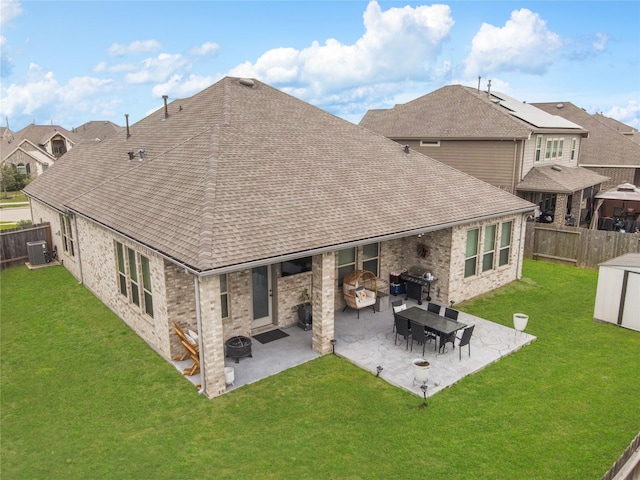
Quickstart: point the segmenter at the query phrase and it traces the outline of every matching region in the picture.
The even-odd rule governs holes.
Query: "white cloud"
[[[629,100],[625,106],[612,106],[608,111],[604,112],[604,115],[615,119],[621,122],[634,127],[640,130],[640,102],[636,100]]]
[[[96,65],[93,70],[96,72],[110,72],[114,73],[134,71],[139,67],[134,64],[128,63],[123,63],[112,65],[106,64],[108,63],[104,61],[102,61]]]
[[[186,79],[181,75],[175,74],[167,82],[154,86],[152,90],[152,95],[157,98],[159,98],[163,95],[168,95],[171,99],[189,97],[213,84],[218,78],[210,76],[203,77],[191,74]]]
[[[0,25],[4,25],[11,22],[23,12],[22,8],[19,1],[15,0],[0,0]]]
[[[52,72],[43,72],[38,65],[32,63],[29,67],[28,81],[23,84],[12,84],[7,87],[2,87],[0,96],[3,116],[11,117],[14,115],[30,115],[40,108],[54,100],[57,90],[59,86]]]
[[[145,59],[141,64],[138,71],[126,75],[125,80],[129,83],[133,84],[165,82],[173,73],[181,69],[190,69],[191,66],[189,61],[179,54],[168,54],[164,53],[152,58]]]
[[[601,33],[596,33],[595,38],[592,45],[594,50],[598,52],[601,52],[605,50],[608,42],[609,37],[605,34]]]
[[[127,55],[134,55],[152,52],[160,50],[162,48],[160,43],[155,40],[144,40],[140,41],[135,41],[129,44],[123,44],[115,43],[109,47],[108,52],[110,56],[117,57]]]
[[[206,42],[201,45],[191,48],[188,52],[189,55],[194,56],[198,56],[216,55],[219,50],[219,45],[215,43],[211,42]]]
[[[479,31],[472,40],[471,52],[465,60],[465,75],[470,76],[484,75],[500,71],[517,71],[531,73],[543,73],[550,64],[554,62],[556,54],[562,46],[562,40],[558,35],[548,30],[545,22],[536,13],[524,8],[511,13],[511,17],[502,28],[483,23]]]
[[[273,84],[289,82],[299,82],[307,86],[297,93],[318,95],[355,86],[401,80],[409,78],[423,79],[426,75],[428,65],[436,59],[453,25],[450,8],[445,5],[393,8],[383,12],[376,1],[370,1],[363,15],[365,34],[352,45],[345,45],[334,39],[329,39],[322,45],[317,41],[302,50],[290,48],[279,48],[267,51],[254,63],[246,62],[232,69],[229,74],[235,76],[254,77]]]

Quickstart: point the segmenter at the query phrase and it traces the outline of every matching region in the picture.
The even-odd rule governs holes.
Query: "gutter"
[[[168,255],[104,224],[94,219],[72,209],[68,209],[80,216],[97,224],[108,230],[129,240],[133,243],[149,250],[168,261],[184,269],[188,272],[199,277],[229,273],[240,270],[263,266],[299,258],[305,256],[310,256],[358,246],[376,242],[381,242],[460,226],[501,216],[522,214],[534,211],[536,207],[533,203],[530,207],[525,207],[515,210],[497,213],[451,222],[378,236],[341,243],[293,253],[249,261],[206,270],[200,270],[181,262],[174,257]]]
[[[196,312],[196,316],[198,332],[198,350],[200,366],[201,382],[201,386],[197,393],[202,394],[205,392],[206,383],[205,376],[205,365],[203,359],[202,323],[201,312],[200,296],[199,289],[199,278],[196,274],[194,277],[195,303]]]

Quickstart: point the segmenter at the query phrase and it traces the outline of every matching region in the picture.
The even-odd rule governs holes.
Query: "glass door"
[[[273,323],[272,314],[272,305],[271,266],[260,266],[252,269],[252,282],[251,286],[252,300],[252,313],[253,315],[252,328],[262,327]]]

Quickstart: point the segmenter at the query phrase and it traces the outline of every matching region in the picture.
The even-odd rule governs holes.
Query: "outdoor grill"
[[[411,298],[417,300],[419,305],[421,305],[423,300],[423,287],[426,287],[426,300],[431,301],[430,290],[431,283],[435,280],[428,269],[420,265],[413,265],[405,272],[400,275],[401,280],[405,282],[406,290],[406,299]]]

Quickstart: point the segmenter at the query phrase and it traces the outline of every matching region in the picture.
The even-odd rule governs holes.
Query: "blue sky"
[[[0,124],[16,131],[30,123],[59,125],[70,129],[91,120],[110,120],[123,126],[125,113],[133,124],[162,105],[162,95],[168,95],[170,100],[193,95],[226,75],[253,77],[357,124],[369,108],[386,108],[408,101],[449,84],[478,85],[478,75],[483,89],[491,78],[492,89],[526,102],[572,102],[591,113],[600,112],[640,129],[640,3],[636,1],[555,1],[511,2],[453,1],[440,4],[416,1],[140,1],[0,1],[1,51]]]

